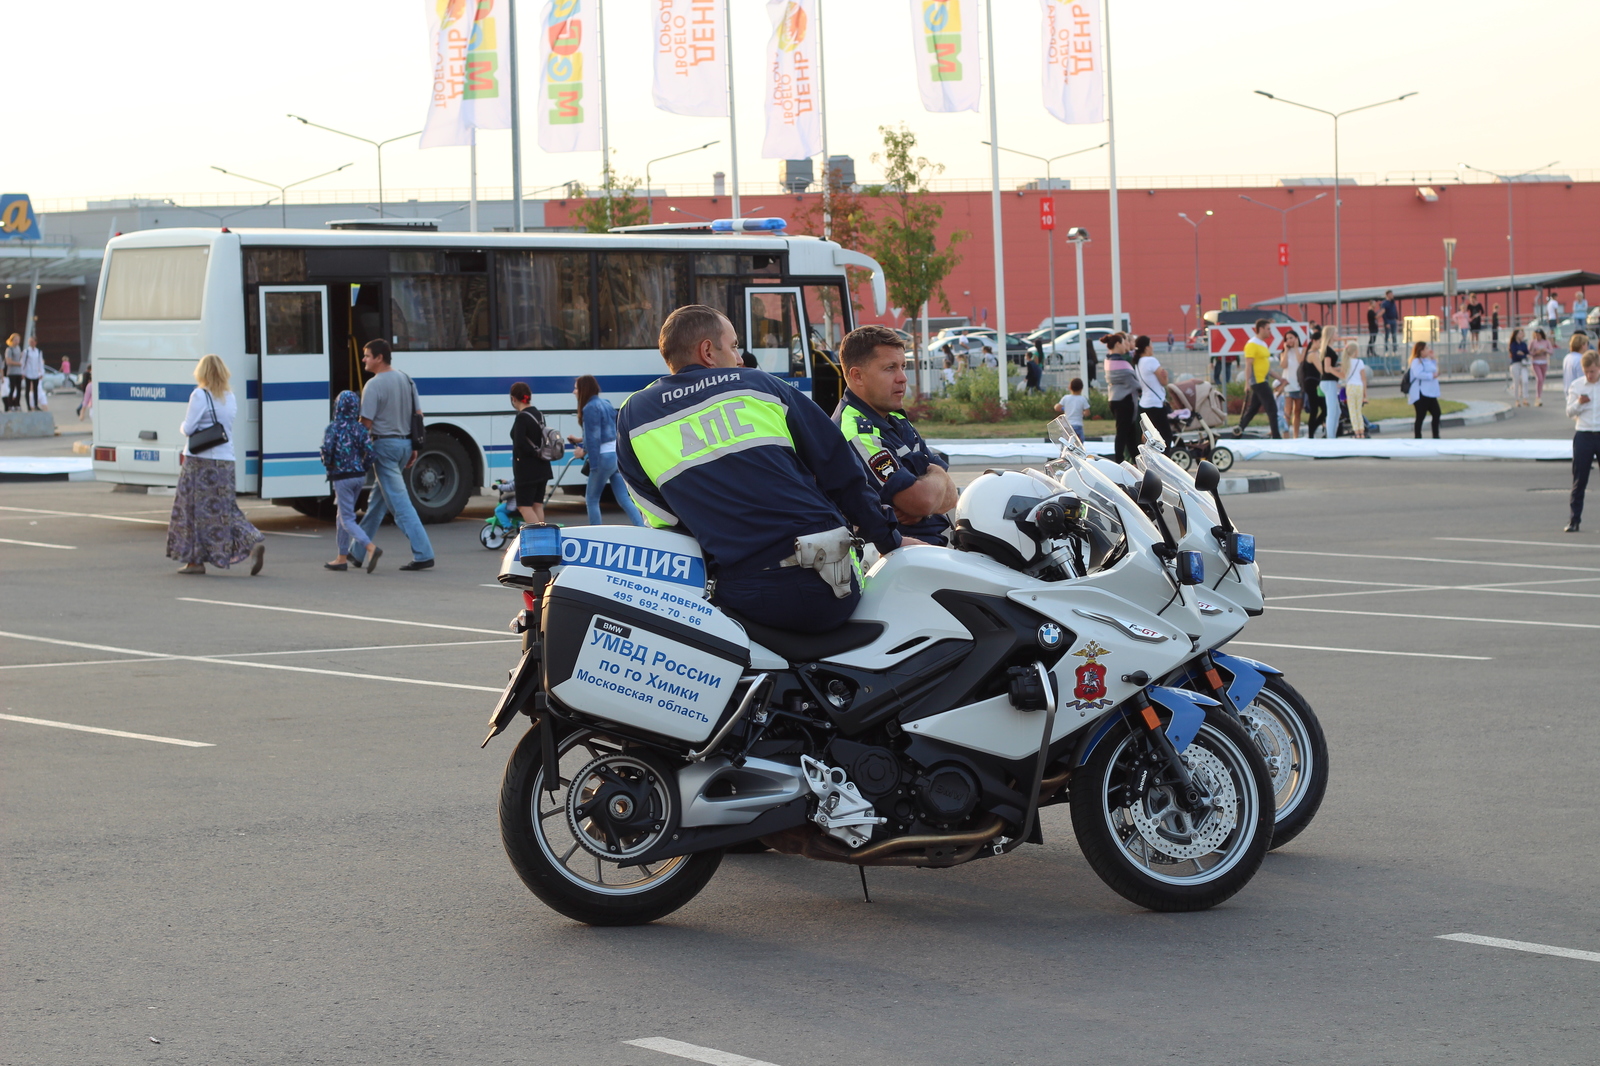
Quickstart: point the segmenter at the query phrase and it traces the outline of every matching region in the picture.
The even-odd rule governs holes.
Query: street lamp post
[[[1326,197],[1327,193],[1322,193],[1309,200],[1288,208],[1280,208],[1263,202],[1241,193],[1240,198],[1280,213],[1282,225],[1281,230],[1281,243],[1287,247],[1287,214],[1293,211],[1316,202],[1321,199]],[[1289,298],[1288,267],[1286,261],[1282,266],[1282,276],[1284,292],[1284,309],[1287,310]]]
[[[1070,227],[1065,239],[1075,245],[1076,261],[1076,279],[1078,315],[1079,373],[1085,380],[1086,387],[1092,384],[1088,376],[1085,286],[1083,259],[1083,245],[1090,241],[1088,231],[1081,227]]]
[[[1053,163],[1062,159],[1100,149],[1108,145],[1109,141],[1095,146],[1047,158],[999,145],[999,150],[1021,155],[1044,163],[1046,171],[1046,187],[1053,196],[1054,188],[1050,168]],[[1050,329],[1055,328],[1055,290],[1053,236],[1051,231],[1045,230],[1047,244]],[[984,146],[990,146],[990,141],[983,141]]]
[[[419,135],[421,130],[379,141],[373,140],[312,122],[298,115],[290,114],[287,116],[306,125],[362,142],[374,146],[376,152],[379,199],[378,207],[380,218],[385,217],[383,187],[382,148],[390,143]]]
[[[1334,199],[1335,241],[1335,326],[1342,326],[1342,288],[1340,235],[1339,156],[1338,120],[1346,115],[1402,101],[1418,93],[1413,91],[1391,99],[1339,112],[1333,112],[1288,100],[1261,90],[1255,90],[1256,94],[1275,101],[1326,115],[1333,120]]]
[[[699,151],[720,143],[720,140],[715,140],[693,148],[683,150],[653,159],[647,162],[645,169],[645,179],[647,199],[647,223],[653,223],[653,194],[650,178],[650,168],[654,163]]]
[[[1507,192],[1508,241],[1509,307],[1509,329],[1515,329],[1517,312],[1515,262],[1514,255],[1514,207],[1512,197],[1512,191],[1516,181],[1557,165],[1558,160],[1516,175],[1505,175],[1475,167],[1465,163],[1458,164],[1460,168],[1488,175],[1506,184]]]
[[[1201,222],[1215,213],[1208,209],[1200,220],[1191,219],[1184,211],[1177,214],[1193,228],[1194,242],[1194,266],[1195,308],[1197,327],[1202,319],[1203,305],[1200,287],[1200,268],[1198,230]],[[1225,360],[1221,365],[1226,367]]]
[[[281,211],[281,228],[287,228],[287,189],[303,184],[340,172],[354,163],[348,163],[330,171],[283,185],[247,176],[213,165],[211,168],[224,174],[279,190],[279,199]]]

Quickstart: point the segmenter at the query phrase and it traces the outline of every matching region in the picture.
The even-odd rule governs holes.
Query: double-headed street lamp
[[[1293,211],[1316,202],[1321,199],[1326,197],[1327,193],[1322,193],[1311,199],[1287,208],[1282,208],[1262,202],[1242,193],[1239,198],[1280,213],[1282,223],[1281,236],[1281,244],[1286,248],[1288,243],[1287,238],[1287,214]],[[1284,309],[1287,313],[1289,295],[1288,270],[1286,255],[1282,264],[1282,269],[1284,293]]]
[[[283,228],[287,228],[287,217],[286,206],[288,189],[303,184],[340,172],[354,163],[347,163],[333,170],[283,185],[247,176],[214,165],[210,167],[226,175],[255,183],[278,189],[280,194],[279,199],[281,211],[281,224]]]
[[[1054,191],[1053,181],[1050,168],[1053,163],[1062,159],[1100,149],[1108,145],[1109,141],[1091,147],[1061,154],[1048,158],[998,145],[998,150],[1020,155],[1044,163],[1046,172],[1046,184],[1052,196]],[[1054,244],[1052,230],[1045,230],[1048,258],[1049,311],[1051,331],[1055,328]],[[984,146],[990,146],[991,142],[983,141]],[[1081,260],[1081,244],[1079,250]]]
[[[647,205],[647,223],[653,223],[653,193],[650,180],[650,168],[654,163],[699,151],[720,143],[720,140],[715,140],[693,148],[686,149],[653,159],[647,162],[645,169],[645,178]]]
[[[377,158],[378,192],[378,209],[380,217],[385,217],[383,187],[382,148],[388,144],[411,137],[420,135],[420,130],[381,141],[377,141],[321,125],[294,114],[288,114],[289,117],[306,125],[362,142],[374,146]]]
[[[1341,325],[1342,295],[1341,252],[1340,239],[1339,155],[1338,120],[1347,115],[1401,101],[1417,94],[1414,90],[1391,99],[1338,112],[1334,112],[1288,100],[1262,90],[1255,90],[1256,94],[1275,101],[1326,115],[1333,120],[1334,204],[1335,240],[1335,323]]]
[[[1213,210],[1207,210],[1202,218],[1198,220],[1192,219],[1184,212],[1179,212],[1178,216],[1191,225],[1194,232],[1194,258],[1195,308],[1197,328],[1202,315],[1203,307],[1200,289],[1200,269],[1198,231],[1200,223],[1214,214]],[[1185,329],[1187,333],[1187,315],[1185,315]]]
[[[1505,175],[1475,167],[1465,163],[1458,164],[1459,168],[1484,174],[1493,177],[1506,184],[1507,191],[1509,300],[1510,322],[1508,327],[1515,330],[1517,313],[1515,264],[1514,255],[1514,212],[1512,194],[1515,182],[1557,165],[1558,160],[1516,175]],[[1537,303],[1534,308],[1537,314]]]

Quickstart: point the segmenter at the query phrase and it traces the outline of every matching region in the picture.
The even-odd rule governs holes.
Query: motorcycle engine
[[[981,794],[980,786],[971,772],[958,764],[943,764],[923,770],[907,762],[891,749],[836,738],[828,747],[829,757],[844,768],[862,795],[873,803],[879,813],[888,816],[894,832],[908,832],[918,821],[942,829],[952,827],[972,813]]]

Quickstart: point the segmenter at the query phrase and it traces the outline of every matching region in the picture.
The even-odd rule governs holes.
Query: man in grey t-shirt
[[[418,457],[410,439],[412,413],[421,413],[414,386],[408,376],[392,368],[390,343],[376,338],[363,349],[363,366],[373,376],[363,389],[360,413],[362,422],[372,434],[375,459],[375,482],[361,528],[373,542],[386,514],[393,511],[396,524],[407,537],[413,552],[413,560],[398,569],[416,572],[434,567],[434,550],[412,502],[402,472]],[[367,567],[370,573],[381,551],[375,546]]]

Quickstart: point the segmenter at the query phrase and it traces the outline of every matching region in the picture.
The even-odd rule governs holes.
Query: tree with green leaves
[[[597,191],[600,195],[591,197],[581,184],[573,182],[568,195],[581,200],[573,213],[574,220],[587,232],[604,233],[617,226],[641,225],[648,222],[649,206],[635,194],[642,181],[638,178],[618,175],[609,165],[604,172],[602,184]]]
[[[877,261],[883,269],[890,304],[902,308],[909,315],[915,315],[924,302],[936,297],[946,313],[951,307],[941,285],[962,259],[955,247],[969,235],[963,231],[952,231],[941,250],[937,234],[943,214],[943,206],[929,194],[928,180],[945,168],[915,154],[916,136],[903,125],[897,130],[887,126],[878,127],[884,139],[884,151],[872,155],[871,160],[884,166],[885,182],[866,190],[878,200],[877,210],[862,213],[859,221],[860,249]],[[839,226],[836,207],[834,226]]]

